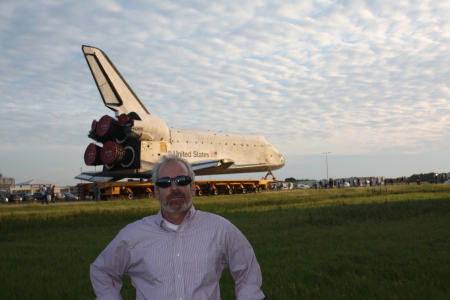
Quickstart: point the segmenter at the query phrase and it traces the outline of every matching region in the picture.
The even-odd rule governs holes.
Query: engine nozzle
[[[104,145],[101,151],[100,157],[102,162],[107,165],[113,165],[120,162],[123,167],[129,167],[133,162],[135,158],[135,150],[130,146],[123,146],[113,141],[107,141]]]
[[[126,114],[121,114],[118,118],[118,124],[122,126],[124,126],[131,122],[132,119]]]
[[[89,166],[94,166],[103,164],[101,160],[101,147],[93,143],[92,143],[90,144],[89,144],[85,151],[84,158],[85,164]]]
[[[109,140],[123,140],[126,136],[123,130],[122,126],[120,126],[117,120],[108,115],[104,115],[98,122],[94,120],[91,126],[91,133],[95,137],[89,136],[96,140],[103,143]]]

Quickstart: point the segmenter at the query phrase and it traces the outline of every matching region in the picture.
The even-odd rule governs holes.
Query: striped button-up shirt
[[[136,299],[175,300],[220,300],[219,282],[223,269],[228,267],[235,282],[235,293],[238,300],[250,300],[263,299],[264,295],[260,289],[262,282],[261,272],[252,247],[242,233],[232,224],[224,218],[210,213],[199,211],[192,206],[185,218],[176,231],[167,227],[160,212],[156,215],[146,217],[125,227],[114,239],[91,265],[90,274],[93,287],[98,299],[121,299],[120,291],[122,284],[121,278],[125,274],[129,275],[136,290]]]

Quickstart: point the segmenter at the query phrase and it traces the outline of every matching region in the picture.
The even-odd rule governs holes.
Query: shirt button
[[[177,253],[178,258],[180,255],[180,253]]]
[[[178,275],[178,278],[182,277],[180,276],[182,275]]]

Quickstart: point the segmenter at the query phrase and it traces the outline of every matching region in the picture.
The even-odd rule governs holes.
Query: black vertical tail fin
[[[116,112],[116,116],[120,115],[124,113],[127,114],[131,112],[150,114],[119,72],[104,52],[97,48],[89,46],[83,45],[82,49],[104,103],[107,107]]]

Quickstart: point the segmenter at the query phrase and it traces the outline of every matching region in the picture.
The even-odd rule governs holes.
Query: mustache
[[[167,199],[168,200],[172,200],[174,198],[179,197],[183,197],[181,198],[186,199],[186,195],[180,191],[176,191],[176,190],[172,192],[167,196],[166,200]]]

